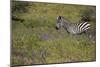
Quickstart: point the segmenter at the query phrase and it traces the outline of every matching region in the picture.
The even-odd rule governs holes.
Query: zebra
[[[57,19],[56,30],[59,30],[62,26],[68,33],[73,34],[81,34],[85,32],[89,29],[90,29],[90,25],[87,21],[83,21],[80,23],[72,23],[67,20],[62,16],[58,16]]]

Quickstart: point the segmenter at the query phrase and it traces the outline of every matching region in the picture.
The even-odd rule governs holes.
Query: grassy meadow
[[[39,64],[43,64],[60,63],[70,62],[89,61],[95,61],[96,59],[96,42],[95,40],[96,36],[95,32],[96,34],[96,16],[95,18],[96,12],[96,7],[94,6],[84,6],[80,5],[60,4],[42,3],[31,2],[13,1],[12,3],[12,18],[14,16],[18,18],[12,19],[12,23],[11,21],[12,28],[12,37],[11,42],[12,40],[11,55],[11,64],[14,65],[22,65]],[[87,35],[86,34],[78,35],[74,35],[68,34],[62,27],[60,30],[56,30],[55,28],[56,24],[56,19],[58,15],[63,16],[73,23],[78,23],[81,18],[81,15],[88,16],[90,20],[89,21],[90,25],[91,23],[91,27]],[[91,35],[91,39],[87,36],[89,35]]]

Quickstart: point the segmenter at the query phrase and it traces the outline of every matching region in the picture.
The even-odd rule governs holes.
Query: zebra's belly
[[[80,33],[73,30],[71,30],[67,32],[70,32],[68,33],[74,34],[78,34]]]
[[[68,32],[72,34],[80,34],[80,31],[76,28],[70,28],[66,30],[68,31]]]

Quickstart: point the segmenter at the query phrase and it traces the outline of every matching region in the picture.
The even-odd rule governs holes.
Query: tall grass
[[[81,11],[85,11],[88,7],[88,9],[92,8],[96,9],[95,8],[94,6],[90,6],[72,5],[56,4],[38,3],[31,3],[30,7],[29,5],[28,7],[28,11],[24,13],[17,13],[15,12],[18,17],[24,19],[24,22],[12,20],[12,56],[11,61],[12,59],[12,65],[19,65],[36,64],[40,64],[57,63],[69,62],[86,61],[94,61],[96,57],[95,54],[96,45],[95,40],[91,39],[84,34],[80,35],[73,35],[69,34],[63,29],[62,29],[58,31],[55,30],[56,21],[56,17],[60,15],[65,17],[71,21],[71,22],[76,23],[80,20],[80,15]],[[90,33],[92,30],[94,34],[95,32],[95,21],[90,21],[90,24],[92,24],[92,27]],[[18,3],[17,1],[16,3]],[[95,15],[95,12],[94,13]]]

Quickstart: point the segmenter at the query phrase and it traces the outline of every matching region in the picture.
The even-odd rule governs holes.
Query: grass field
[[[30,5],[26,7],[27,6],[21,6],[24,7],[28,10],[26,12],[22,12],[19,8],[19,12],[13,11],[13,14],[17,16],[19,18],[25,20],[23,21],[17,20],[12,20],[11,25],[12,23],[12,55],[11,60],[12,65],[19,65],[36,64],[45,64],[69,62],[87,61],[95,61],[96,59],[96,49],[95,32],[96,27],[95,29],[96,22],[94,17],[96,13],[95,12],[96,7],[95,6],[91,6],[73,5],[58,4],[42,3],[36,3],[28,2]],[[91,32],[92,38],[89,38],[88,35],[83,34],[81,35],[72,35],[67,33],[63,28],[58,31],[55,29],[56,21],[56,17],[60,15],[63,16],[69,20],[74,23],[78,23],[80,19],[80,14],[83,13],[85,12],[83,11],[90,11],[86,14],[92,13],[90,15],[90,21],[91,27],[89,35]],[[15,5],[14,7],[16,6],[15,3],[20,3],[15,1],[16,2],[13,2],[12,6]],[[19,7],[21,7],[20,5]]]

